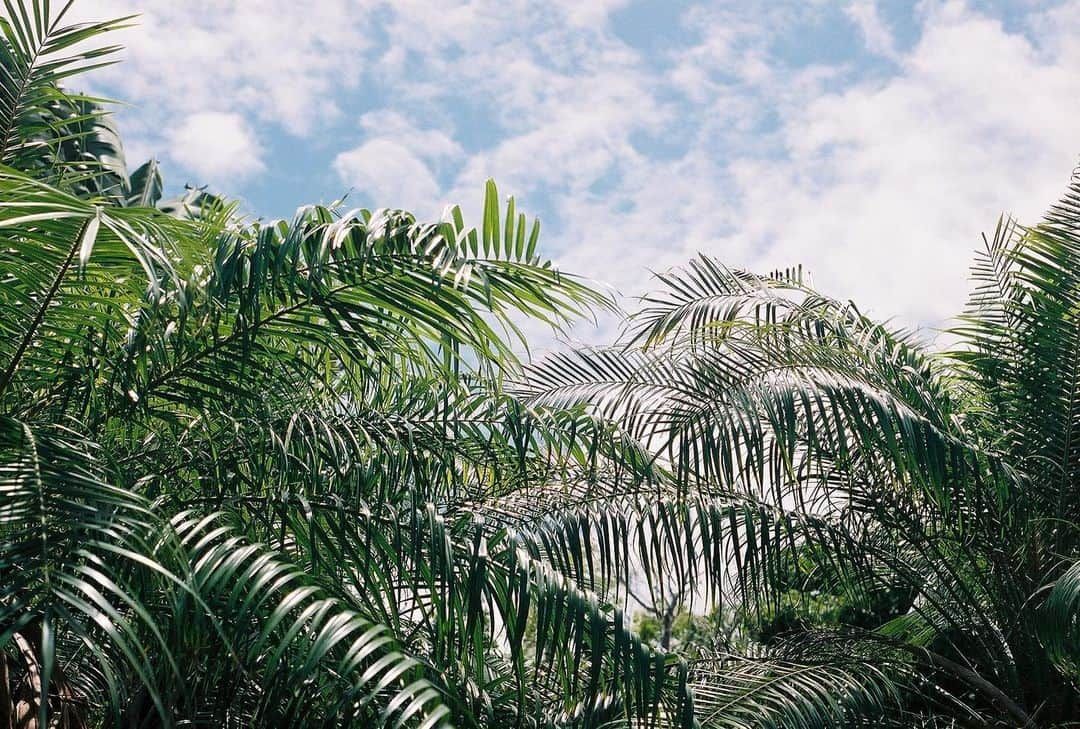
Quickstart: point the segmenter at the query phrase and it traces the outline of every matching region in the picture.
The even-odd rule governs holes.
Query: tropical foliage
[[[872,321],[854,306],[816,293],[798,269],[762,276],[728,269],[708,256],[660,278],[663,290],[644,299],[620,346],[561,354],[533,367],[522,392],[532,404],[561,408],[587,404],[651,447],[672,478],[662,494],[612,494],[611,504],[582,512],[579,534],[629,534],[630,558],[646,571],[679,581],[674,590],[750,614],[749,625],[787,623],[743,654],[714,640],[690,671],[700,722],[707,726],[817,727],[834,726],[1065,726],[1080,716],[1077,623],[1080,600],[1080,514],[1078,508],[1080,377],[1074,365],[1080,350],[1080,179],[1074,179],[1063,199],[1033,228],[1003,219],[973,269],[977,286],[947,353],[927,349],[915,335]],[[587,564],[603,563],[613,552],[599,544]]]
[[[650,650],[632,634],[622,614],[573,581],[522,527],[537,513],[559,513],[586,483],[650,477],[646,454],[582,408],[533,410],[508,396],[501,384],[517,370],[515,322],[525,315],[556,326],[607,301],[577,279],[557,272],[537,254],[538,230],[488,183],[480,227],[467,227],[458,208],[427,224],[402,211],[304,207],[290,221],[249,221],[225,200],[195,188],[168,204],[155,162],[128,174],[119,138],[100,101],[63,90],[73,74],[109,61],[112,48],[95,46],[100,35],[127,21],[68,25],[69,5],[5,0],[0,91],[0,578],[0,727],[165,726],[565,726],[638,715],[668,724],[689,722],[689,697],[674,660]]]
[[[77,73],[113,60],[100,38],[129,19],[81,25],[66,21],[72,3],[4,0],[0,29],[0,728],[105,726],[832,727],[1069,726],[1080,713],[1080,508],[1074,494],[1080,471],[1080,179],[1034,228],[1003,219],[975,265],[976,289],[945,353],[814,290],[800,269],[761,275],[731,270],[707,256],[662,276],[615,346],[562,353],[522,367],[520,322],[528,317],[555,327],[613,303],[538,255],[539,228],[487,183],[479,227],[469,227],[457,207],[429,224],[400,210],[307,206],[289,220],[249,221],[230,200],[194,186],[168,202],[156,161],[130,172],[105,101],[65,90]]]

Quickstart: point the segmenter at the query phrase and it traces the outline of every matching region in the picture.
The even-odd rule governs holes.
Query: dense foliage
[[[728,269],[707,256],[661,278],[664,290],[646,298],[620,346],[562,354],[534,367],[522,392],[532,403],[565,408],[587,403],[653,449],[672,474],[670,496],[616,494],[610,506],[590,509],[581,532],[645,534],[630,558],[675,582],[669,589],[747,613],[743,651],[712,641],[690,671],[702,725],[782,727],[871,726],[1064,726],[1080,717],[1077,624],[1080,595],[1080,501],[1076,499],[1080,462],[1080,375],[1074,366],[1080,351],[1080,178],[1041,223],[1029,228],[1003,219],[974,268],[977,287],[948,352],[928,351],[915,336],[869,320],[852,305],[825,297],[807,285],[798,269],[762,276]],[[610,558],[601,545],[588,563]]]
[[[487,184],[480,226],[469,227],[456,207],[429,224],[401,211],[305,206],[291,220],[249,221],[226,199],[193,187],[169,202],[155,161],[129,173],[120,139],[101,100],[67,92],[71,76],[112,58],[98,38],[127,20],[72,26],[47,0],[5,0],[0,25],[0,727],[92,726],[833,727],[1069,726],[1080,713],[1080,502],[1075,497],[1080,461],[1080,180],[1034,228],[1003,220],[975,266],[976,290],[946,353],[812,289],[798,269],[765,276],[730,270],[708,256],[663,276],[615,346],[562,353],[523,367],[515,356],[525,316],[558,326],[612,302],[538,256],[538,228]]]
[[[95,39],[118,24],[66,25],[67,9],[42,1],[4,4],[0,97],[0,667],[0,726],[376,726],[549,726],[636,715],[673,722],[690,715],[674,659],[652,652],[631,634],[622,615],[568,579],[523,526],[539,512],[556,514],[587,482],[649,475],[643,454],[581,408],[533,410],[506,395],[501,384],[519,370],[513,353],[514,317],[529,316],[556,325],[607,300],[538,257],[538,229],[488,184],[480,228],[468,227],[457,209],[431,224],[403,212],[304,207],[289,221],[246,221],[227,202],[196,189],[167,204],[155,162],[128,174],[119,137],[97,100],[64,92],[59,82],[110,58]]]

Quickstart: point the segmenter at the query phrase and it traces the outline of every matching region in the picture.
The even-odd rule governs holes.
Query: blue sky
[[[207,184],[241,198],[255,216],[286,216],[299,204],[348,196],[354,205],[405,207],[434,218],[452,201],[474,211],[487,176],[543,220],[545,250],[564,268],[607,283],[629,297],[647,291],[651,271],[677,266],[701,250],[737,267],[763,270],[803,263],[822,290],[858,302],[871,313],[912,326],[939,327],[964,304],[970,255],[1004,210],[1031,221],[1060,193],[1080,154],[1080,2],[814,1],[662,2],[658,0],[472,0],[316,0],[78,0],[76,10],[86,18],[141,12],[137,27],[122,32],[126,62],[89,78],[92,89],[129,102],[119,115],[132,164],[151,154],[163,160],[169,182]],[[613,323],[574,330],[582,341],[611,339]]]

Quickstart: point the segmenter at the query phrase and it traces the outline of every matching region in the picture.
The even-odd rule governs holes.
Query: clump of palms
[[[1080,381],[1080,182],[1075,178],[1061,201],[1034,227],[1003,219],[972,270],[976,287],[947,352],[926,348],[915,335],[868,319],[855,306],[815,292],[797,269],[764,276],[730,270],[708,256],[659,278],[664,289],[647,297],[619,346],[560,354],[534,367],[522,388],[532,404],[562,408],[587,404],[651,447],[672,477],[665,492],[614,493],[610,504],[581,515],[581,533],[620,533],[626,554],[593,541],[593,564],[617,553],[656,575],[684,575],[701,599],[741,610],[773,612],[793,589],[823,588],[861,616],[857,625],[811,619],[752,657],[719,653],[692,666],[700,722],[705,726],[1064,726],[1080,714]]]
[[[1080,710],[1080,503],[1073,497],[1080,470],[1080,182],[1033,228],[1003,220],[975,267],[977,288],[948,353],[929,350],[916,338],[817,292],[795,270],[764,276],[729,270],[707,256],[663,277],[616,347],[560,354],[522,371],[507,341],[522,314],[557,325],[608,301],[537,256],[537,228],[487,186],[481,226],[469,228],[456,209],[429,225],[402,211],[303,207],[291,221],[245,222],[228,201],[197,188],[166,204],[156,163],[128,173],[120,140],[98,100],[67,93],[59,83],[108,59],[112,49],[81,50],[122,21],[67,27],[64,6],[6,0],[0,24],[0,724],[6,726],[332,725],[828,727],[843,726],[1063,726]],[[689,663],[640,641],[620,607],[636,592],[662,596],[659,648],[672,645],[679,599],[711,616],[692,625],[694,652]],[[808,611],[760,644],[729,633],[740,620],[757,626],[804,606]]]
[[[59,82],[109,59],[112,48],[82,50],[120,22],[67,26],[68,5],[7,1],[0,19],[0,563],[0,727],[334,725],[581,726],[636,717],[685,726],[691,721],[689,696],[675,660],[644,647],[618,611],[566,575],[568,555],[550,554],[526,527],[538,519],[559,516],[594,485],[647,480],[653,474],[644,451],[583,408],[531,409],[504,392],[503,382],[520,370],[509,341],[522,314],[556,325],[608,301],[575,278],[559,273],[537,255],[538,230],[488,183],[480,228],[468,227],[455,207],[440,221],[425,224],[404,211],[304,207],[290,220],[244,222],[227,201],[192,188],[178,203],[161,203],[163,184],[154,162],[128,175],[118,137],[98,101],[64,92]]]

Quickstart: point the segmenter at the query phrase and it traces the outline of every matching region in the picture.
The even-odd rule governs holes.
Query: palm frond
[[[1040,224],[1026,229],[1010,222],[1000,224],[975,274],[979,284],[957,333],[961,336],[961,346],[953,355],[976,384],[983,409],[979,416],[994,422],[1009,422],[1011,427],[998,435],[997,444],[1032,480],[1026,484],[1027,494],[1047,500],[1047,507],[1063,519],[1053,527],[1059,544],[1064,544],[1066,527],[1079,517],[1068,494],[1080,473],[1080,368],[1080,343],[1075,320],[1080,303],[1080,178],[1075,174],[1067,192]]]
[[[69,361],[77,349],[117,331],[116,320],[134,313],[148,299],[153,300],[169,286],[174,270],[169,248],[179,232],[179,223],[153,211],[116,209],[98,206],[13,171],[0,171],[0,233],[4,237],[0,258],[5,277],[0,281],[0,301],[4,314],[0,328],[0,398],[27,406],[34,398],[46,396],[50,387],[65,376],[57,372],[54,363]],[[85,379],[86,372],[70,373]]]
[[[831,660],[825,659],[797,661],[781,657],[753,658],[729,657],[698,666],[696,674],[700,679],[692,683],[702,727],[750,729],[818,729],[822,727],[872,726],[876,720],[901,704],[902,688],[888,670],[885,661],[839,657]]]
[[[141,589],[147,578],[167,570],[151,558],[162,524],[148,502],[135,493],[109,484],[84,434],[56,426],[21,422],[7,416],[0,418],[0,571],[4,583],[0,594],[0,649],[19,642],[28,669],[40,673],[40,687],[32,698],[39,726],[45,726],[54,709],[47,700],[57,685],[77,683],[86,675],[72,673],[60,645],[74,646],[105,683],[100,688],[105,694],[123,695],[132,685],[117,679],[122,671],[129,673],[159,712],[166,712],[158,688],[166,675],[177,670],[170,648],[159,631]]]
[[[157,306],[158,320],[144,322],[145,331],[133,331],[129,340],[138,343],[118,369],[134,376],[119,391],[134,390],[140,403],[218,400],[226,383],[249,382],[252,388],[325,380],[318,371],[366,368],[369,374],[377,363],[423,370],[450,358],[460,364],[476,353],[480,362],[514,361],[498,325],[514,328],[511,316],[516,311],[558,322],[577,308],[603,302],[584,285],[537,260],[515,257],[515,250],[485,257],[472,253],[476,231],[447,223],[423,226],[401,211],[355,212],[339,217],[324,207],[301,210],[290,225],[283,222],[220,231],[210,257],[195,268],[166,307]]]
[[[221,515],[182,512],[171,520],[184,555],[185,584],[171,608],[170,635],[186,675],[170,706],[173,719],[231,725],[265,724],[283,726],[353,723],[366,726],[443,726],[448,712],[434,687],[423,679],[418,660],[407,655],[386,627],[373,623],[321,589],[310,576],[274,552],[237,534]]]
[[[60,131],[65,125],[64,115],[57,116],[55,104],[70,105],[58,86],[67,78],[114,62],[111,57],[120,49],[114,45],[95,45],[99,36],[125,26],[132,17],[92,23],[64,24],[73,0],[66,2],[54,12],[47,0],[24,2],[5,0],[6,13],[0,17],[0,164],[26,169],[36,166],[33,158],[48,150],[58,136],[91,134],[93,130],[84,126],[81,130],[72,128],[69,122],[67,131]],[[83,107],[81,113],[83,122],[100,113]]]
[[[1047,595],[1040,611],[1041,617],[1040,634],[1051,659],[1075,683],[1080,684],[1080,630],[1078,630],[1078,616],[1080,616],[1080,562],[1074,562],[1053,584]]]

